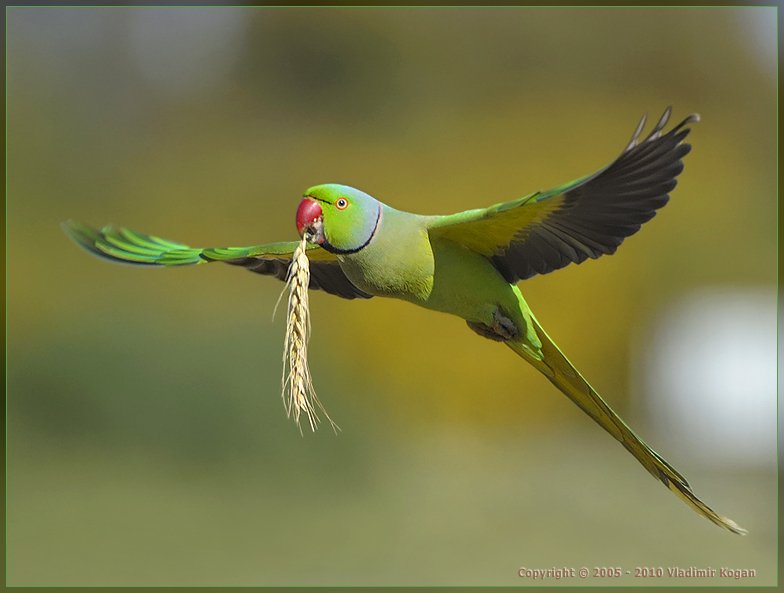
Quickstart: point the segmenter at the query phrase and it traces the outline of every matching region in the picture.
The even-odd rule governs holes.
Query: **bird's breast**
[[[383,215],[378,228],[372,240],[363,249],[356,253],[337,256],[338,261],[345,275],[359,289],[376,296],[384,296],[413,301],[427,300],[433,285],[434,259],[427,231],[419,216],[397,211],[385,205]]]

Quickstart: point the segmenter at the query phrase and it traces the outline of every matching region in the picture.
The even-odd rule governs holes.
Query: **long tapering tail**
[[[702,502],[693,492],[687,480],[660,456],[642,441],[606,403],[561,352],[538,323],[532,315],[531,321],[542,344],[541,350],[542,360],[531,357],[530,350],[526,350],[522,337],[505,342],[511,349],[534,366],[586,413],[623,445],[651,474],[696,511],[716,524],[736,534],[744,535],[748,532],[731,520],[718,514]]]

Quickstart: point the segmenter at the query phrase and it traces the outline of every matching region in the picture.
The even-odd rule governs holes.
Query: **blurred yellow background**
[[[527,585],[518,568],[619,566],[632,573],[619,579],[571,579],[557,584],[774,584],[776,580],[776,455],[729,464],[717,450],[711,463],[698,462],[646,414],[652,395],[635,386],[634,371],[645,364],[645,341],[673,302],[700,289],[753,289],[776,295],[777,131],[775,9],[745,8],[275,8],[9,8],[7,16],[8,585]],[[688,140],[694,145],[670,204],[614,255],[520,283],[527,301],[556,343],[631,426],[690,480],[698,496],[751,531],[745,539],[723,532],[679,502],[539,374],[506,349],[469,331],[461,320],[389,300],[349,301],[311,292],[311,368],[319,397],[342,431],[299,435],[279,399],[284,317],[270,318],[283,283],[220,264],[155,271],[104,263],[79,251],[58,228],[69,217],[95,225],[114,223],[195,246],[241,246],[297,239],[293,216],[304,189],[328,181],[356,186],[396,208],[426,214],[445,214],[489,205],[564,183],[603,167],[619,154],[645,111],[653,121],[672,103],[672,126],[694,111],[701,115]],[[634,579],[637,567],[754,568],[754,579]]]

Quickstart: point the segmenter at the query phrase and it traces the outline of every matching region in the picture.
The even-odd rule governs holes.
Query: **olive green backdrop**
[[[632,342],[643,339],[663,309],[689,291],[714,286],[776,288],[776,64],[763,35],[765,16],[750,9],[415,8],[277,9],[10,8],[7,13],[8,583],[14,585],[260,585],[533,584],[517,575],[519,568],[622,567],[621,579],[567,579],[557,584],[739,584],[738,579],[634,578],[636,566],[755,569],[754,585],[776,583],[776,473],[771,465],[698,464],[661,432],[651,439],[648,417],[631,400]],[[284,317],[270,318],[283,283],[222,264],[165,270],[109,265],[78,250],[58,228],[63,219],[118,224],[195,246],[240,246],[297,239],[293,216],[304,189],[326,181],[354,185],[397,208],[431,215],[484,206],[557,185],[596,170],[617,157],[644,111],[654,119],[671,103],[674,124],[694,111],[702,116],[689,138],[694,147],[669,205],[614,255],[521,283],[521,289],[540,321],[578,368],[649,443],[690,479],[698,495],[752,532],[742,539],[706,522],[651,479],[630,455],[509,349],[474,335],[461,320],[389,300],[348,301],[312,292],[311,368],[319,397],[343,431],[299,434],[279,400]]]

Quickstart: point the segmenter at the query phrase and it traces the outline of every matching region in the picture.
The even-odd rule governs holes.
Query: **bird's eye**
[[[348,205],[348,201],[344,198],[339,198],[335,203],[337,208],[341,210],[345,209]]]

